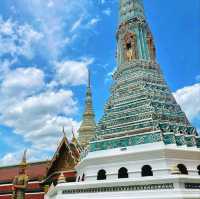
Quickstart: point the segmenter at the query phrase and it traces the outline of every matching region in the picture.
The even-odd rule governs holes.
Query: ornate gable
[[[80,154],[80,150],[78,146],[74,141],[76,139],[74,136],[72,142],[69,142],[65,134],[55,153],[48,167],[47,173],[47,177],[52,176],[61,172],[62,171],[66,172],[68,171],[72,171],[76,168],[75,167],[79,161]]]

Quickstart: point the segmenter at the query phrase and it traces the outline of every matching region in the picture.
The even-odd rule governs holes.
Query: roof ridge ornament
[[[62,129],[63,137],[68,137],[66,135],[65,128],[63,125]]]

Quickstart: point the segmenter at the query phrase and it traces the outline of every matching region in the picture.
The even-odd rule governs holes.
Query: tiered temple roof
[[[67,182],[72,182],[76,180],[76,176],[75,167],[79,161],[80,158],[81,148],[74,134],[71,141],[69,141],[64,132],[64,135],[51,161],[46,161],[31,163],[28,164],[26,171],[26,173],[29,178],[28,186],[26,192],[26,199],[44,199],[44,195],[52,183],[56,184],[61,171],[65,177]],[[0,167],[0,199],[12,199],[12,193],[13,181],[14,177],[18,175],[20,164],[19,165]]]

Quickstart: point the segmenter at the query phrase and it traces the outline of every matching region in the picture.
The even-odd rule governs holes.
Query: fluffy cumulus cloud
[[[26,23],[24,24],[20,24],[10,19],[4,20],[0,16],[0,57],[4,56],[8,54],[13,57],[15,57],[19,55],[22,55],[30,59],[34,56],[34,49],[35,51],[34,45],[39,42],[40,42],[43,37],[43,34],[35,30],[33,27]]]
[[[1,87],[1,93],[5,95],[3,96],[9,96],[13,97],[14,96],[16,97],[29,95],[34,93],[42,89],[44,85],[44,76],[43,71],[33,67],[28,67],[26,68],[18,68],[7,73],[6,74],[3,79],[3,81]]]
[[[200,84],[198,83],[191,86],[188,86],[178,90],[174,93],[174,95],[177,101],[181,106],[186,113],[189,118],[191,121],[195,120],[200,119]]]
[[[101,21],[103,15],[110,15],[110,9],[101,10],[95,14],[91,12],[94,8],[95,3],[106,4],[102,1],[80,0],[71,1],[73,0],[17,0],[11,6],[11,13],[6,16],[0,16],[0,121],[0,125],[7,128],[9,132],[4,131],[1,136],[5,137],[9,136],[18,137],[22,140],[18,144],[18,148],[4,155],[0,153],[0,164],[17,163],[20,159],[21,154],[24,148],[28,147],[31,155],[31,160],[45,159],[56,147],[59,139],[62,135],[62,128],[64,125],[70,138],[72,127],[77,129],[81,122],[76,120],[78,109],[78,104],[71,87],[83,85],[87,83],[88,75],[88,67],[94,62],[93,58],[86,58],[93,56],[85,54],[82,50],[82,45],[87,45],[87,40],[93,33],[92,29]],[[9,145],[10,140],[3,139]]]
[[[18,156],[18,153],[16,156],[16,153],[7,153],[7,154],[3,156],[0,160],[0,165],[8,165],[6,164],[11,163],[15,164],[20,160],[15,158],[20,156]]]
[[[84,84],[87,82],[88,76],[88,66],[93,63],[93,59],[87,59],[89,58],[79,61],[75,61],[69,60],[61,62],[57,62],[56,65],[56,69],[57,79],[61,84],[66,85],[74,85],[72,86]]]
[[[63,90],[57,91],[46,91],[39,94],[24,98],[20,100],[17,98],[11,98],[10,102],[8,97],[2,105],[0,110],[1,113],[0,122],[16,130],[14,132],[23,136],[25,140],[33,143],[35,147],[41,146],[42,142],[47,148],[49,142],[45,142],[45,138],[46,139],[54,138],[59,136],[58,131],[61,131],[61,126],[73,126],[78,127],[79,123],[74,121],[73,119],[67,116],[74,114],[77,110],[76,102],[73,98],[73,94],[71,91]],[[9,94],[12,93],[13,87],[12,83],[11,92],[7,91]],[[5,98],[5,93],[2,97],[0,98]],[[14,92],[12,96],[15,96]]]
[[[37,25],[37,29],[42,32],[44,36],[41,45],[43,52],[47,58],[55,61],[62,56],[63,50],[69,47],[69,49],[71,48],[70,44],[72,44],[79,34],[83,35],[89,31],[87,26],[89,22],[93,17],[91,13],[92,7],[93,9],[94,2],[89,0],[78,0],[74,1],[68,0],[48,0],[44,1],[38,0],[18,0],[18,9],[22,10],[25,8],[32,20]]]

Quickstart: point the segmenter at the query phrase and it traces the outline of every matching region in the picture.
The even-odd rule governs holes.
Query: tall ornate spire
[[[98,124],[96,130],[96,138],[90,145],[90,151],[103,150],[113,148],[130,146],[140,144],[159,142],[163,142],[167,144],[173,143],[179,146],[185,145],[189,147],[194,146],[200,147],[200,139],[196,135],[197,133],[194,127],[189,123],[185,114],[175,100],[165,81],[159,65],[156,60],[156,53],[153,38],[149,27],[145,17],[142,0],[120,0],[120,11],[119,24],[117,32],[117,69],[113,76],[114,80],[111,91],[111,95],[105,106],[105,112]]]
[[[91,82],[90,71],[88,71],[88,82],[86,94],[85,107],[85,111],[84,111],[82,123],[79,129],[79,143],[80,143],[82,147],[86,147],[88,145],[92,138],[94,138],[95,134],[95,130],[96,126],[95,121],[95,116],[92,105],[92,97],[91,86]]]

